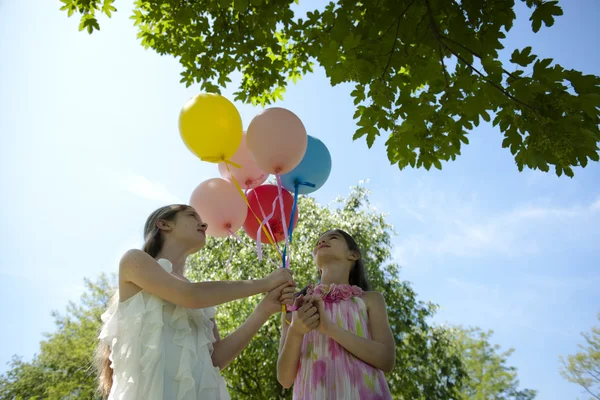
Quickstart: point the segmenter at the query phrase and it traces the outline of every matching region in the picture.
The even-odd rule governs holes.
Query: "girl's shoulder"
[[[364,291],[362,297],[363,300],[368,309],[372,307],[379,307],[384,306],[385,308],[385,300],[383,296],[380,292],[374,291]]]

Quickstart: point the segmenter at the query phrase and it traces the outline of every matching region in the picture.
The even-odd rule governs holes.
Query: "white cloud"
[[[98,176],[110,185],[116,183],[117,188],[125,191],[145,199],[171,204],[178,203],[185,203],[177,196],[171,193],[163,183],[154,181],[144,176],[128,172],[122,173],[106,167],[98,167],[96,171]]]
[[[392,195],[396,203],[387,207],[393,207],[396,216],[407,221],[401,225],[407,228],[401,231],[396,245],[394,257],[402,265],[409,266],[422,257],[435,256],[441,257],[448,256],[468,258],[498,255],[512,257],[540,252],[546,242],[539,239],[549,232],[554,232],[566,239],[565,227],[588,223],[589,219],[600,216],[600,199],[590,204],[564,207],[533,205],[517,205],[505,211],[490,213],[485,205],[478,202],[476,194],[465,195],[432,190],[422,183],[411,194],[407,194],[402,197]]]
[[[578,337],[578,328],[564,318],[554,313],[548,313],[552,301],[561,304],[576,291],[586,288],[591,289],[591,285],[583,282],[578,278],[559,278],[550,276],[531,275],[523,277],[523,284],[515,287],[504,287],[500,285],[485,284],[451,277],[444,280],[448,288],[454,292],[453,301],[448,303],[446,307],[442,306],[439,314],[436,318],[437,322],[462,321],[468,325],[481,326],[487,328],[494,327],[499,330],[513,330],[517,329],[521,332],[527,331],[544,335],[552,334],[561,336],[569,339]],[[600,277],[595,277],[590,281],[597,282]],[[557,294],[556,289],[562,290]]]
[[[124,189],[133,194],[149,200],[154,200],[166,203],[183,203],[178,197],[170,193],[164,184],[158,182],[154,182],[144,176],[134,175],[129,175],[122,179],[122,183]]]
[[[466,314],[470,316],[466,319],[470,324],[488,327],[500,324],[506,326],[507,324],[515,328],[535,329],[535,323],[527,316],[529,307],[542,301],[541,297],[533,291],[512,290],[508,292],[506,288],[474,282],[465,281],[453,277],[445,279],[446,284],[457,294],[451,307],[442,307],[440,318],[447,317],[454,321],[462,319],[457,315]]]

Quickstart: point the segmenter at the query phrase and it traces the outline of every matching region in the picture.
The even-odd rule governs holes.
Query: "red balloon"
[[[263,213],[267,217],[272,213],[274,200],[278,195],[278,187],[275,185],[261,185],[249,191],[247,197],[251,208],[260,219],[264,220]],[[273,216],[265,225],[268,231],[273,233],[275,242],[279,242],[285,239],[284,228],[281,213],[281,209],[279,199],[275,204],[275,212]],[[257,240],[257,234],[260,224],[249,208],[243,227],[244,231],[254,240]],[[294,200],[293,195],[286,190],[282,188],[282,192],[285,216],[285,223],[288,228]],[[261,229],[261,242],[266,243],[270,243],[265,234],[264,230]],[[298,217],[298,213],[296,209],[293,227],[297,226]]]

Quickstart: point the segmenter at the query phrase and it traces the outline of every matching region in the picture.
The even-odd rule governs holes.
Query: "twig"
[[[471,70],[479,75],[488,83],[500,91],[505,95],[516,102],[528,108],[537,113],[537,109],[518,99],[508,92],[501,86],[488,79],[487,76],[478,70],[471,64],[458,54],[451,48],[446,44],[442,42],[442,45],[463,63],[468,66]]]
[[[441,38],[449,41],[459,46],[473,55],[480,59],[482,59],[481,55],[462,44],[444,35],[440,35]],[[505,69],[503,67],[503,72],[510,76],[513,80],[517,80],[519,77],[515,76],[511,73]]]
[[[397,43],[400,24],[402,19],[415,2],[417,0],[412,0],[404,10],[397,18],[396,31],[392,48],[389,54],[389,58],[387,63],[382,74],[381,79],[383,79],[386,74],[392,59]],[[389,27],[388,30],[389,32]]]
[[[445,81],[447,88],[449,85],[448,74],[446,68],[444,60],[444,55],[441,42],[439,29],[434,19],[429,0],[425,0],[425,1],[430,19],[430,24],[435,36],[438,43],[439,55],[441,63],[442,71]]]

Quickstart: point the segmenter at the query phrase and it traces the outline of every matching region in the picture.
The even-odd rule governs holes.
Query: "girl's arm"
[[[281,310],[281,304],[287,305],[291,303],[295,289],[287,283],[284,284],[273,290],[267,294],[250,316],[238,329],[223,339],[221,340],[216,323],[214,330],[217,340],[213,346],[212,360],[215,367],[219,367],[221,370],[225,368],[240,354],[263,324],[268,320],[270,316]]]
[[[323,303],[320,298],[317,303],[321,317],[321,323],[319,327],[319,331],[327,335],[337,342],[348,351],[363,361],[387,373],[392,371],[395,363],[395,341],[389,323],[387,314],[385,301],[382,295],[376,292],[367,292],[362,296],[366,304],[368,313],[370,330],[372,339],[363,338],[340,327],[329,319],[325,319],[325,315],[323,309]]]
[[[301,295],[296,298],[294,305],[299,308],[292,313],[292,321],[290,325],[287,324],[285,315],[282,315],[282,333],[280,341],[280,347],[277,365],[277,378],[280,384],[286,389],[292,386],[296,378],[304,334],[316,328],[319,323],[319,314],[316,308],[310,300],[304,301],[303,296]]]
[[[279,268],[267,277],[259,280],[203,282],[193,283],[176,278],[161,267],[156,260],[146,253],[140,250],[129,250],[122,258],[120,264],[119,280],[120,284],[131,283],[143,290],[174,304],[193,309],[210,307],[271,290],[285,283],[293,284],[291,272],[287,269]]]

